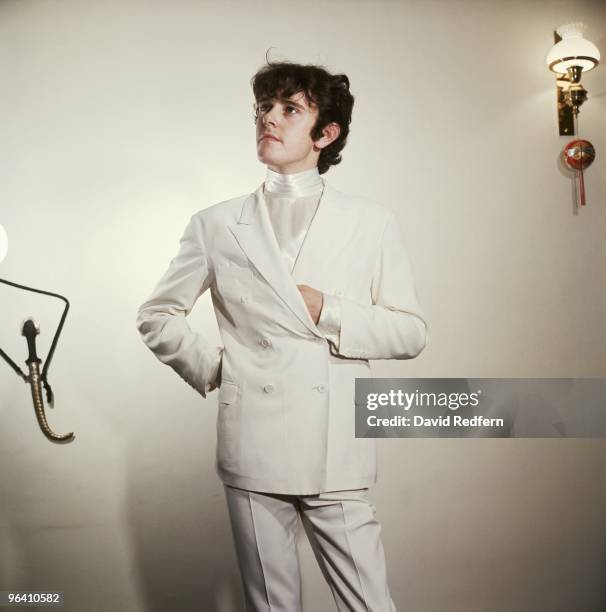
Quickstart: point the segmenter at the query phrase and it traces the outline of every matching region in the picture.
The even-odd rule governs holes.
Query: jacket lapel
[[[281,254],[264,200],[262,185],[244,201],[241,214],[237,224],[228,226],[240,247],[261,275],[299,320],[316,336],[321,336],[308,311],[304,301],[289,270]]]
[[[305,237],[293,270],[292,275],[298,284],[306,284],[318,289],[331,291],[337,281],[343,282],[343,278],[335,279],[335,265],[339,260],[344,250],[344,246],[351,241],[357,222],[357,218],[343,200],[342,196],[323,179],[325,187],[318,207]]]

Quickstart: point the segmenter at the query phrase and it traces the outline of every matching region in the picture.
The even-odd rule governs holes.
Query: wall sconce
[[[600,58],[600,53],[596,45],[582,36],[587,27],[584,23],[575,22],[563,25],[557,28],[554,34],[555,43],[547,55],[546,62],[550,70],[557,74],[557,100],[560,135],[575,135],[574,120],[578,116],[579,108],[587,98],[587,92],[581,84],[582,73],[591,70],[598,65]]]

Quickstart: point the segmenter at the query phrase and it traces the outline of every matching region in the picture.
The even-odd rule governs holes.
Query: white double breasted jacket
[[[377,467],[375,439],[355,437],[354,379],[371,377],[368,359],[413,359],[426,345],[427,328],[416,297],[411,270],[396,215],[386,207],[336,191],[324,179],[324,190],[291,274],[281,255],[264,200],[262,184],[255,193],[228,200],[197,212],[191,218],[181,239],[179,251],[147,300],[138,310],[137,327],[145,343],[162,362],[169,365],[205,398],[210,383],[219,382],[217,426],[216,471],[225,484],[256,491],[289,494],[312,494],[325,491],[364,488],[376,483]],[[313,321],[296,284],[305,284],[341,299],[341,329],[338,347],[326,340]],[[224,347],[215,347],[189,328],[186,318],[199,296],[209,288]],[[220,381],[213,380],[220,362]]]

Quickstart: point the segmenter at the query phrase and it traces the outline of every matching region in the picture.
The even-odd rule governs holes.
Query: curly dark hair
[[[308,102],[317,106],[319,110],[317,120],[310,133],[311,138],[315,141],[322,137],[322,130],[328,123],[335,122],[340,126],[340,135],[331,143],[322,149],[318,161],[318,173],[323,174],[333,165],[339,164],[342,160],[340,152],[345,146],[351,121],[354,98],[349,89],[349,78],[344,74],[331,74],[323,66],[298,64],[286,61],[276,62],[268,62],[252,77],[251,82],[256,102],[274,98],[281,99],[287,98],[303,90]],[[255,122],[258,117],[258,107],[255,113]]]

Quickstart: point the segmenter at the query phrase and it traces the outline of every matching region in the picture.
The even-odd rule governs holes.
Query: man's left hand
[[[319,320],[323,304],[323,293],[313,288],[306,285],[296,285],[302,295],[307,308],[314,323],[317,324]]]

